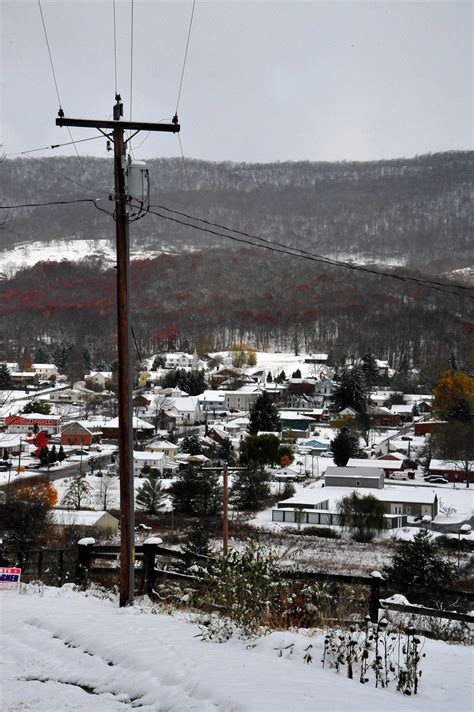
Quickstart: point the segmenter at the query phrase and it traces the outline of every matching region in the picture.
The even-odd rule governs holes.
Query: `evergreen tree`
[[[10,371],[5,363],[0,363],[0,390],[11,390],[13,383],[11,377]]]
[[[188,555],[191,560],[194,555],[207,555],[211,550],[210,540],[211,538],[208,521],[196,520],[188,531],[187,537],[183,545],[184,553]]]
[[[35,352],[35,363],[40,363],[44,364],[49,362],[49,355],[45,348],[41,345],[39,345]]]
[[[459,368],[457,358],[455,353],[454,352],[450,352],[449,356],[448,363],[449,370],[454,371],[454,372],[459,370]]]
[[[271,372],[269,371],[267,375],[266,381],[268,382],[266,383],[271,383],[273,380]]]
[[[41,449],[39,456],[40,462],[40,463],[42,467],[47,467],[49,463],[49,450],[47,446],[46,446]]]
[[[280,443],[279,438],[271,434],[267,434],[258,436],[250,435],[240,442],[240,461],[242,465],[248,465],[253,468],[258,466],[262,471],[266,465],[274,465],[278,464],[280,459],[279,450]]]
[[[147,512],[154,514],[158,513],[159,508],[163,502],[164,494],[159,471],[153,468],[148,468],[144,482],[139,487],[137,491],[135,500],[138,508]],[[143,472],[146,470],[143,467]]]
[[[343,467],[347,465],[349,458],[356,457],[360,454],[359,440],[359,436],[350,429],[344,426],[330,443],[330,449],[336,466]]]
[[[181,452],[192,455],[198,455],[202,454],[202,450],[201,445],[199,439],[196,435],[190,435],[183,438],[181,445]]]
[[[48,460],[49,464],[51,464],[55,463],[58,459],[56,448],[56,444],[53,444],[51,449],[48,454]]]
[[[65,458],[66,456],[62,445],[60,445],[57,458],[59,462],[62,462]]]
[[[361,368],[364,374],[365,378],[366,386],[369,391],[378,383],[379,376],[378,371],[375,355],[369,351],[362,357],[361,364]]]
[[[27,403],[24,407],[22,411],[23,414],[37,413],[45,415],[49,415],[51,411],[51,404],[45,401],[36,400],[32,400]]]
[[[217,459],[221,461],[226,462],[231,465],[235,463],[236,458],[236,454],[230,438],[225,438],[218,448],[216,455]]]
[[[204,471],[200,469],[188,467],[181,470],[172,483],[169,489],[173,504],[173,508],[177,511],[196,516],[214,516],[220,512],[222,503],[222,489],[220,485],[218,473],[208,470]]]
[[[347,407],[351,407],[359,413],[366,413],[368,399],[367,384],[364,371],[361,366],[355,366],[351,369],[345,368],[341,372],[338,383],[331,398],[331,404],[333,409],[337,412]]]
[[[298,369],[292,373],[292,378],[297,379],[301,379],[301,373],[300,369]]]
[[[265,390],[260,396],[259,396],[250,410],[250,415],[249,419],[248,432],[253,435],[257,435],[259,431],[281,432],[281,426],[280,418],[276,407],[269,394]]]
[[[230,492],[231,502],[237,506],[240,510],[255,510],[263,508],[271,493],[270,488],[270,479],[268,474],[261,470],[251,470],[249,471],[240,471],[234,477],[233,483]]]
[[[456,567],[451,563],[446,561],[440,554],[435,540],[426,529],[420,529],[411,541],[406,541],[401,544],[399,550],[394,556],[391,563],[385,567],[384,573],[389,580],[399,583],[417,585],[426,587],[437,586],[443,583],[452,584],[456,577]]]

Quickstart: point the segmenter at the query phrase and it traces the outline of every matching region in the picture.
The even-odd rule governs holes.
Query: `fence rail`
[[[469,607],[474,599],[474,592],[438,587],[427,588],[410,584],[396,583],[381,577],[326,573],[312,571],[280,570],[280,579],[322,583],[365,586],[368,590],[368,611],[372,621],[377,622],[380,611],[390,610],[417,615],[454,620],[474,624],[474,615],[451,610],[437,609],[421,605],[411,605],[394,603],[381,597],[381,591],[390,590],[423,596],[437,594],[441,597],[457,600],[462,599]],[[153,597],[156,580],[161,579],[176,581],[193,586],[201,586],[205,583],[201,578],[175,570],[157,566],[157,557],[180,561],[196,561],[207,562],[212,561],[212,557],[201,555],[192,555],[154,543],[145,543],[135,547],[135,557],[137,564],[135,571],[138,592]],[[91,543],[78,544],[74,567],[74,579],[78,582],[84,582],[92,577],[119,576],[120,568],[119,564],[120,546],[98,545]],[[28,561],[18,557],[18,564],[27,564],[37,578],[41,578],[45,572],[45,561],[47,557],[48,574],[53,575],[60,584],[65,582],[65,556],[69,559],[74,550],[48,549],[38,549],[29,552]],[[56,564],[52,565],[51,558],[56,554]],[[109,562],[109,566],[99,565],[100,561]],[[32,575],[29,571],[27,577]]]

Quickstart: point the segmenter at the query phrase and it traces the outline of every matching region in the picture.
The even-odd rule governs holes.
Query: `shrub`
[[[420,529],[411,541],[403,542],[389,565],[385,567],[384,573],[391,581],[429,587],[439,585],[443,583],[452,584],[457,576],[456,567],[451,563],[445,560],[439,552],[436,542],[426,529]]]

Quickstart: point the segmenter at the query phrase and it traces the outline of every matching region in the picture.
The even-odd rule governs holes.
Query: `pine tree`
[[[0,363],[0,390],[7,390],[11,389],[13,384],[12,381],[10,371],[5,363]]]
[[[144,481],[140,486],[137,491],[135,500],[138,508],[147,512],[154,514],[158,512],[159,508],[163,501],[164,493],[158,470],[149,467],[149,470]]]
[[[259,431],[281,432],[281,423],[277,408],[268,393],[265,390],[256,400],[250,411],[248,430],[249,434],[257,435]]]
[[[218,460],[225,462],[229,464],[234,464],[236,459],[236,454],[230,438],[225,438],[218,448],[216,455]]]
[[[335,465],[341,467],[345,467],[350,458],[359,456],[360,451],[358,435],[347,427],[343,427],[336,436],[330,443],[330,451],[332,452]]]
[[[62,462],[65,458],[66,456],[62,445],[60,445],[57,458],[59,462]]]
[[[411,541],[403,542],[389,565],[385,567],[384,573],[391,581],[427,587],[436,586],[442,583],[452,584],[456,577],[456,569],[454,565],[444,559],[440,554],[435,540],[426,529],[420,529]]]
[[[181,445],[181,452],[192,455],[198,455],[202,454],[202,449],[200,444],[199,439],[196,435],[192,435],[184,437]]]
[[[196,468],[185,468],[179,471],[169,489],[173,504],[173,508],[177,511],[196,516],[214,516],[220,512],[222,500],[222,489],[220,485],[218,473],[208,470],[204,471]]]
[[[49,463],[49,450],[47,446],[46,446],[41,449],[39,456],[41,466],[43,467],[47,467]]]
[[[49,464],[51,464],[55,463],[58,459],[56,448],[56,447],[53,443],[53,445],[48,455],[48,460]]]
[[[344,368],[340,374],[339,381],[331,398],[332,408],[337,412],[349,406],[359,413],[366,412],[368,400],[367,383],[363,369],[359,366],[354,366],[352,369]]]
[[[361,364],[361,368],[363,372],[365,377],[366,385],[369,391],[378,383],[379,376],[378,371],[375,355],[369,351],[362,357]]]
[[[231,502],[242,510],[255,510],[263,508],[270,495],[270,482],[269,475],[262,470],[244,471],[239,472],[234,478],[230,493]]]

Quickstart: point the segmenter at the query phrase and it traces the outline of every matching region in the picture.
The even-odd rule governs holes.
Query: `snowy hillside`
[[[471,708],[471,648],[429,640],[425,641],[421,683],[418,696],[405,697],[393,689],[376,689],[371,682],[364,685],[330,669],[322,669],[321,662],[323,636],[305,632],[296,633],[276,632],[254,641],[234,639],[222,644],[201,641],[197,623],[180,616],[165,615],[146,604],[119,610],[114,600],[100,599],[89,593],[75,592],[71,584],[59,589],[29,586],[20,595],[3,591],[1,616],[3,697],[3,711],[62,712],[115,712],[135,708],[150,712],[216,712],[315,712],[363,712],[389,710],[393,712],[461,712]],[[307,665],[302,658],[311,643],[312,659]]]

